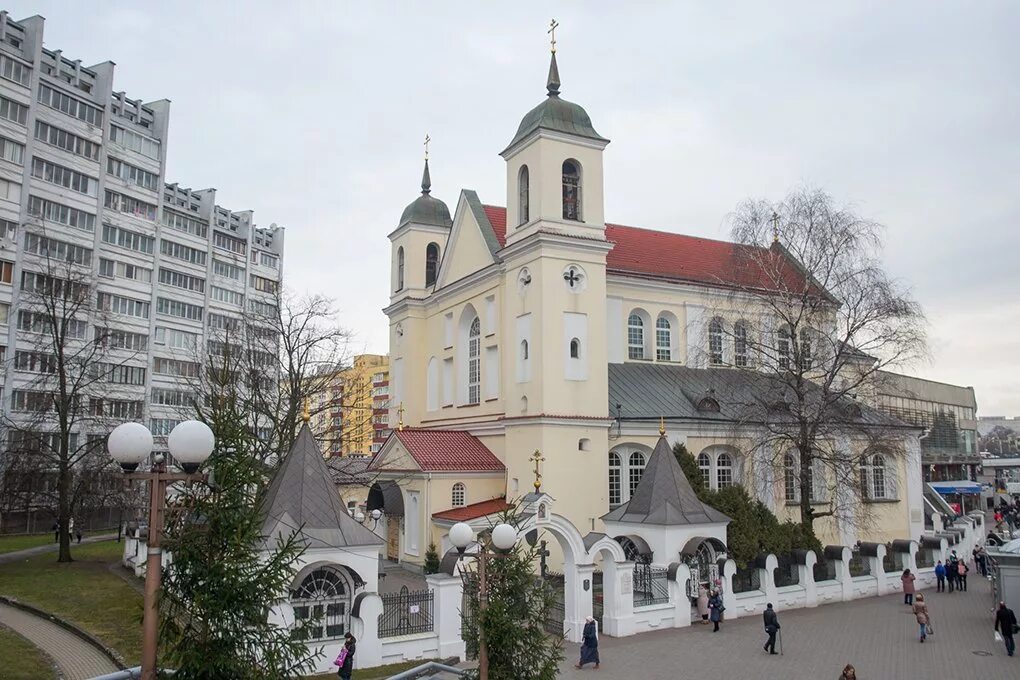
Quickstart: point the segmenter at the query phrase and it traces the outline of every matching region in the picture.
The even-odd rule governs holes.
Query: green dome
[[[419,224],[447,227],[452,227],[452,221],[449,209],[444,202],[430,195],[431,183],[428,162],[426,158],[421,187],[423,193],[405,208],[401,216],[398,226],[402,226],[407,223],[412,222]]]
[[[506,149],[509,149],[537,129],[551,130],[605,142],[609,141],[596,132],[587,113],[580,105],[559,98],[559,75],[554,53],[553,52],[547,86],[547,99],[527,113],[522,120],[515,136]]]

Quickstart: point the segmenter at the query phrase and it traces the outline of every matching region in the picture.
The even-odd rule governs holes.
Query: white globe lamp
[[[354,515],[354,519],[359,523],[363,522],[365,520],[365,516],[362,512],[358,512]]]
[[[382,513],[379,509],[375,509],[371,511],[371,515],[372,519],[377,521],[381,518],[382,514]]]
[[[518,531],[511,525],[506,523],[502,523],[494,527],[491,533],[491,540],[496,549],[503,551],[509,550],[517,543]]]
[[[451,543],[459,552],[463,553],[464,549],[474,541],[475,533],[473,529],[466,523],[460,522],[451,527],[449,534],[449,538]]]
[[[131,472],[137,469],[138,465],[148,457],[153,448],[153,438],[151,433],[142,423],[123,423],[112,431],[108,438],[108,447],[111,457],[118,463],[125,472]]]
[[[194,473],[210,456],[215,446],[215,439],[212,431],[204,422],[189,420],[180,423],[172,430],[168,438],[168,447],[171,454],[186,473]]]

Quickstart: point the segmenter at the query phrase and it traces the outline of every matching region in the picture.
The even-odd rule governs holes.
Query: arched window
[[[642,319],[637,313],[631,313],[628,319],[628,359],[644,359],[644,324]]]
[[[877,454],[872,457],[872,493],[871,497],[875,499],[883,499],[887,497],[886,488],[886,473],[884,456]]]
[[[805,328],[800,331],[800,366],[802,370],[810,370],[813,364],[812,353],[812,340],[810,330]]]
[[[527,340],[521,340],[521,360],[528,360],[529,356],[529,348]]]
[[[707,453],[701,452],[697,459],[697,464],[702,476],[702,481],[705,489],[711,488],[711,460]]]
[[[404,250],[402,246],[398,248],[397,255],[397,278],[396,291],[401,291],[404,287]]]
[[[777,338],[777,356],[778,366],[783,369],[789,369],[791,366],[791,355],[792,333],[788,326],[784,325],[779,328]]]
[[[569,349],[570,354],[570,358],[575,359],[580,359],[580,342],[577,338],[573,338],[570,342]]]
[[[611,451],[609,454],[609,503],[611,507],[616,506],[622,503],[621,474],[621,460],[619,454]]]
[[[518,225],[523,225],[529,221],[529,210],[530,206],[529,191],[529,171],[527,166],[523,165],[520,170],[518,180],[519,184],[518,188],[519,198],[519,218]]]
[[[640,482],[646,464],[646,460],[643,453],[635,451],[630,455],[629,462],[629,496],[633,496],[636,489]]]
[[[439,259],[439,247],[437,243],[433,242],[428,244],[426,251],[425,280],[426,287],[434,284],[437,276]]]
[[[784,497],[786,502],[793,502],[797,500],[797,481],[794,458],[791,454],[784,455]]]
[[[480,384],[481,380],[480,371],[480,319],[476,316],[471,323],[468,335],[468,398],[467,403],[472,404],[478,404],[480,400]]]
[[[720,453],[716,460],[716,468],[717,488],[721,489],[733,485],[733,466],[732,459],[728,453]]]
[[[738,367],[746,367],[750,364],[748,350],[748,326],[746,322],[742,321],[738,321],[734,326],[734,365]]]
[[[564,219],[582,221],[581,200],[580,165],[575,160],[565,160],[562,165],[562,215]]]
[[[656,361],[672,361],[672,356],[671,348],[672,346],[672,330],[670,320],[660,315],[656,322]]]
[[[466,503],[466,488],[464,484],[459,481],[452,486],[452,507],[463,507]]]
[[[709,327],[709,363],[712,365],[723,365],[723,323],[720,318],[716,317],[711,320]]]
[[[348,628],[351,593],[347,579],[336,570],[326,567],[311,571],[291,594],[295,620],[294,636],[302,640],[309,641],[327,640],[341,638]]]

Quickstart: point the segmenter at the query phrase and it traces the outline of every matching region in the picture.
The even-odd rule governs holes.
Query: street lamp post
[[[509,524],[501,523],[493,528],[490,538],[490,545],[496,550],[490,550],[488,545],[480,545],[480,551],[469,555],[478,561],[479,580],[479,610],[484,614],[487,604],[486,565],[489,559],[504,556],[516,544],[518,537],[517,529]],[[475,539],[475,532],[467,523],[461,522],[454,525],[449,532],[450,541],[463,558],[466,549]],[[488,654],[483,621],[479,623],[479,680],[488,680]]]
[[[208,476],[198,470],[212,452],[215,445],[214,435],[207,425],[198,421],[190,420],[178,424],[168,436],[168,449],[184,472],[170,472],[162,455],[157,455],[151,469],[146,472],[137,472],[138,465],[148,457],[153,447],[153,436],[145,426],[138,423],[126,423],[115,428],[108,438],[108,447],[112,458],[121,465],[127,479],[148,481],[149,486],[149,511],[146,568],[143,609],[143,630],[141,676],[142,680],[157,680],[158,612],[158,593],[161,580],[161,538],[163,530],[163,516],[167,486],[171,483],[205,481]]]

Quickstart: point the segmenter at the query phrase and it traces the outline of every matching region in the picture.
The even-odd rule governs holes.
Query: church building
[[[604,210],[603,152],[609,143],[582,107],[563,98],[554,48],[543,100],[526,114],[501,154],[506,166],[506,195],[501,205],[483,202],[474,190],[462,189],[450,207],[433,194],[427,157],[419,196],[405,208],[393,232],[389,306],[392,433],[369,467],[374,479],[367,508],[381,510],[388,558],[420,565],[431,542],[444,554],[450,525],[463,520],[482,528],[509,503],[530,493],[539,471],[542,491],[556,500],[556,510],[584,535],[620,522],[611,512],[632,500],[659,439],[661,419],[670,444],[682,442],[697,460],[705,482],[713,489],[748,482],[755,455],[740,436],[726,398],[745,389],[747,358],[733,330],[763,324],[762,310],[743,307],[733,290],[754,282],[755,270],[733,267],[735,244],[607,222]],[[881,469],[862,472],[876,515],[866,534],[829,518],[815,522],[822,542],[849,544],[859,539],[884,542],[901,536],[919,537],[923,527],[918,430],[903,428],[903,455],[882,459]],[[795,518],[801,491],[794,480],[780,475],[755,492],[780,518]],[[820,504],[834,491],[820,473],[808,493]],[[666,564],[676,559],[657,555],[654,562]]]

